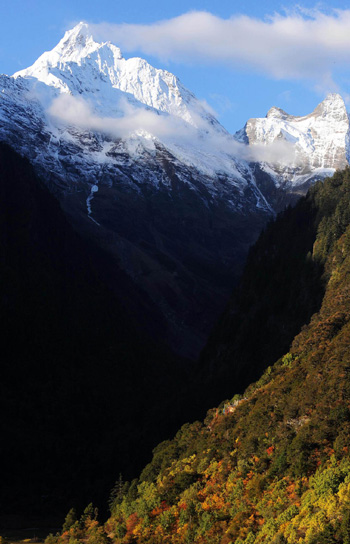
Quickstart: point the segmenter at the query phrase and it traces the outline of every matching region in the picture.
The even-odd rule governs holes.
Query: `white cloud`
[[[156,56],[161,59],[184,62],[218,63],[258,71],[279,79],[311,79],[328,88],[332,85],[332,74],[335,68],[349,65],[350,35],[350,10],[335,10],[327,14],[317,10],[305,10],[298,8],[284,15],[276,14],[265,20],[257,19],[242,15],[223,19],[206,12],[191,12],[175,18],[148,25],[116,24],[106,24],[90,25],[95,35],[98,39],[111,40],[127,51],[137,51]]]
[[[161,139],[165,137],[176,135],[181,138],[186,136],[188,132],[193,128],[189,125],[185,124],[177,117],[164,114],[157,114],[155,110],[143,108],[134,107],[125,99],[120,99],[118,105],[118,109],[120,113],[120,117],[102,117],[95,114],[87,101],[82,98],[63,93],[53,100],[52,103],[48,109],[48,113],[52,116],[68,125],[75,126],[83,129],[96,131],[108,134],[117,138],[126,138],[137,132],[145,132]]]
[[[167,144],[174,145],[187,150],[199,150],[210,155],[225,154],[238,159],[249,161],[262,161],[287,165],[296,163],[295,148],[289,142],[279,141],[267,146],[263,145],[248,146],[237,141],[230,135],[212,130],[208,130],[208,126],[203,119],[198,118],[197,123],[198,129],[174,116],[163,114],[158,115],[155,111],[134,107],[126,100],[120,99],[118,106],[120,117],[102,117],[95,114],[87,101],[80,97],[75,97],[68,94],[62,94],[53,100],[47,111],[50,116],[64,124],[86,130],[90,130],[110,135],[115,138],[127,139],[136,134],[147,137],[152,136]]]

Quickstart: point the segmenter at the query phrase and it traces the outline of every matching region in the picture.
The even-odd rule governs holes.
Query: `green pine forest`
[[[304,270],[318,270],[323,295],[317,310],[294,338],[288,351],[276,361],[270,359],[258,381],[249,385],[243,393],[232,390],[228,399],[208,411],[205,420],[183,425],[174,438],[161,443],[153,450],[153,459],[143,470],[138,478],[128,483],[120,476],[111,492],[109,518],[105,523],[99,522],[96,509],[90,503],[83,513],[72,510],[68,513],[61,532],[47,537],[46,544],[126,544],[205,543],[209,544],[298,543],[315,544],[350,543],[350,167],[321,182],[316,183],[294,208],[283,213],[266,230],[270,232],[288,232],[288,223],[292,224],[296,215],[310,214],[314,234],[311,249],[300,255],[300,244],[276,235],[284,252],[289,246],[292,253],[288,262],[294,286],[305,276]],[[280,291],[289,287],[271,285],[277,299]],[[308,299],[304,281],[300,289]],[[255,276],[259,277],[259,265],[257,261]],[[253,344],[255,330],[250,331]],[[230,343],[226,330],[226,345]],[[234,359],[226,363],[235,366]],[[303,237],[302,229],[296,236]]]

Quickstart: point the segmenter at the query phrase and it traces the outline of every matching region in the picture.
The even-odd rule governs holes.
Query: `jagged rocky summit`
[[[253,119],[235,136],[230,135],[207,108],[170,73],[153,67],[141,58],[124,59],[119,48],[110,43],[96,43],[88,24],[80,23],[69,31],[52,51],[44,53],[32,66],[11,76],[0,76],[0,138],[30,159],[37,172],[57,198],[70,221],[77,231],[111,255],[139,289],[152,334],[160,337],[182,355],[195,358],[223,306],[240,271],[248,248],[262,227],[273,214],[304,191],[313,180],[327,175],[347,162],[349,121],[340,95],[330,95],[310,116],[295,118],[273,107],[266,119]],[[127,294],[109,271],[104,280],[124,299],[126,307],[131,304]]]
[[[295,159],[294,164],[284,165],[283,160],[279,163],[271,164],[264,162],[260,165],[261,169],[271,177],[278,188],[282,188],[287,192],[302,190],[302,193],[314,180],[333,174],[336,169],[343,169],[348,164],[349,154],[349,118],[344,101],[338,93],[333,93],[328,95],[324,101],[319,104],[311,114],[300,117],[290,115],[281,109],[273,106],[264,118],[250,119],[242,130],[235,134],[239,140],[251,146],[262,144],[268,147],[276,141],[291,143],[295,151]]]

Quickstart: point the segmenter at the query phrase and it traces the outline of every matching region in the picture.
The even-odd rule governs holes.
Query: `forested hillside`
[[[350,543],[350,378],[350,168],[314,187],[295,209],[287,212],[268,228],[272,239],[274,230],[291,233],[286,239],[279,239],[279,244],[292,248],[303,244],[303,229],[290,230],[294,215],[315,228],[315,239],[295,281],[321,269],[324,294],[320,308],[294,339],[290,348],[277,362],[273,361],[257,382],[249,386],[242,395],[236,395],[208,412],[205,421],[184,425],[172,440],[161,443],[154,451],[153,461],[143,470],[139,479],[127,484],[120,480],[113,491],[111,503],[111,517],[104,526],[99,525],[90,506],[77,522],[72,511],[67,519],[61,536],[47,538],[48,544],[83,541],[93,543],[112,541],[117,544],[136,543],[218,543],[222,544],[285,543]],[[301,282],[299,292],[308,297],[306,286]],[[292,319],[297,312],[290,300]],[[271,293],[277,276],[271,275]],[[251,329],[252,343],[256,331]],[[259,276],[259,263],[255,274]],[[299,298],[293,295],[296,305]]]
[[[249,252],[243,275],[230,300],[225,311],[210,336],[207,345],[202,353],[196,370],[200,376],[201,389],[211,396],[212,404],[219,403],[223,396],[229,396],[232,391],[242,392],[253,381],[257,380],[265,368],[287,351],[294,337],[320,307],[325,287],[323,276],[324,261],[312,258],[313,246],[323,214],[311,194],[306,198],[302,198],[294,209],[289,207],[278,215],[275,221],[269,222]]]

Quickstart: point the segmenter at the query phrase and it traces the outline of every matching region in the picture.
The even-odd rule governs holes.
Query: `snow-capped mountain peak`
[[[122,55],[120,49],[109,42],[100,44],[94,41],[92,33],[88,24],[81,22],[72,29],[65,32],[64,36],[52,50],[44,53],[35,61],[33,65],[25,69],[15,73],[14,78],[19,76],[26,77],[31,76],[43,80],[39,77],[42,76],[42,70],[45,66],[48,68],[55,68],[71,62],[81,65],[82,61],[90,55],[102,48],[109,48],[113,53],[114,58],[121,59]]]
[[[305,116],[294,116],[289,114],[282,109],[274,106],[269,110],[266,116],[267,119],[277,119],[293,121],[301,121],[312,118],[323,117],[331,118],[337,121],[341,121],[345,119],[347,115],[346,107],[343,98],[337,93],[329,93],[323,101],[315,108],[313,112]]]
[[[107,76],[115,71],[118,61],[124,60],[119,48],[109,42],[103,43],[94,42],[93,36],[88,24],[81,22],[72,29],[66,32],[64,36],[60,41],[51,51],[43,53],[30,67],[15,73],[13,77],[34,78],[49,86],[58,88],[62,92],[68,92],[73,94],[98,90],[99,84]]]
[[[272,107],[264,118],[250,119],[242,130],[237,133],[237,138],[253,146],[257,144],[268,146],[277,141],[285,141],[294,146],[296,159],[292,168],[283,166],[283,160],[277,168],[270,165],[262,167],[275,177],[277,185],[288,184],[301,185],[316,175],[320,176],[332,174],[336,168],[344,168],[347,162],[349,135],[349,120],[344,101],[338,93],[330,93],[310,114],[303,116],[294,116],[277,107]]]
[[[329,93],[325,99],[320,103],[310,115],[312,115],[315,117],[326,117],[331,118],[338,122],[341,122],[347,119],[347,112],[344,100],[339,93]]]
[[[66,32],[62,40],[50,51],[44,54],[30,67],[13,75],[18,82],[23,81],[35,88],[37,80],[44,84],[44,89],[40,89],[40,93],[45,95],[45,111],[49,113],[51,122],[83,130],[89,129],[129,141],[127,145],[130,150],[149,149],[152,141],[157,141],[179,160],[207,175],[215,175],[219,172],[240,177],[236,169],[234,157],[225,151],[234,140],[217,120],[206,105],[196,98],[194,94],[184,87],[176,76],[167,71],[153,67],[146,60],[136,57],[127,59],[123,57],[119,48],[110,42],[97,43],[94,38],[93,33],[88,24],[82,22]],[[224,141],[217,151],[213,150],[213,143],[223,137]]]
[[[51,52],[53,57],[57,55],[60,63],[71,62],[79,62],[101,48],[106,47],[113,51],[114,58],[121,59],[122,55],[120,49],[109,42],[100,44],[94,41],[92,32],[88,24],[83,22],[81,22],[72,29],[67,31],[62,39]],[[52,60],[55,61],[54,57]]]
[[[93,33],[87,23],[81,22],[72,29],[66,32],[63,38],[52,50],[41,55],[35,63],[28,68],[15,73],[13,77],[34,78],[63,92],[78,96],[83,96],[89,99],[90,104],[97,106],[97,111],[101,112],[101,103],[104,103],[103,113],[118,113],[116,104],[121,96],[116,90],[125,93],[124,98],[134,104],[142,104],[157,111],[178,117],[196,128],[211,130],[213,127],[220,132],[228,134],[207,108],[187,89],[182,84],[176,76],[165,70],[155,68],[143,59],[137,57],[125,59],[118,47],[110,42],[99,43],[94,40]]]
[[[266,116],[266,118],[285,119],[286,119],[290,117],[283,109],[273,106],[268,112]]]

